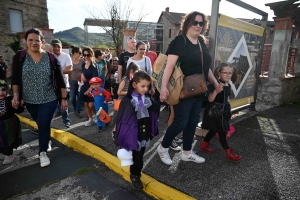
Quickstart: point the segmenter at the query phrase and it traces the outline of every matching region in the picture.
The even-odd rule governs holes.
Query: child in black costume
[[[130,165],[130,178],[133,185],[137,188],[142,189],[143,185],[140,179],[141,173],[143,166],[143,158],[145,150],[150,144],[151,139],[158,134],[158,128],[157,117],[158,119],[157,105],[151,99],[148,94],[149,87],[151,82],[150,76],[145,71],[137,71],[134,75],[130,82],[127,94],[121,101],[117,118],[117,130],[116,145],[121,148],[118,152],[118,157],[121,161],[122,166]]]
[[[231,113],[230,98],[231,88],[229,84],[229,81],[235,82],[237,76],[236,72],[232,66],[228,63],[222,63],[219,67],[215,69],[215,75],[217,74],[219,78],[219,82],[223,84],[223,90],[219,94],[214,88],[214,86],[210,85],[208,87],[210,93],[208,97],[208,104],[205,109],[204,114],[202,125],[202,129],[208,129],[209,131],[205,137],[200,145],[200,149],[211,153],[215,151],[209,147],[209,142],[216,133],[219,133],[219,140],[222,146],[225,151],[227,159],[234,161],[237,161],[241,159],[241,156],[235,154],[231,148],[228,145],[226,138],[226,134],[229,129],[229,121],[231,117]]]
[[[21,125],[19,119],[15,114],[16,113],[20,113],[24,111],[24,108],[22,104],[19,104],[18,108],[16,109],[12,107],[12,102],[13,96],[7,96],[8,85],[7,84],[4,80],[0,80],[0,153],[4,155],[5,155],[5,160],[4,158],[3,165],[5,165],[11,163],[14,159],[13,152],[13,148],[17,148],[22,142]]]

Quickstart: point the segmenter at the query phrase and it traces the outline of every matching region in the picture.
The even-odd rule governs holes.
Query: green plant
[[[73,46],[73,44],[63,39],[59,38],[60,42],[61,40],[62,46]]]
[[[79,169],[74,173],[72,175],[74,176],[79,175],[83,175],[89,172],[94,172],[98,171],[98,169],[91,167],[83,167]]]
[[[19,49],[21,44],[21,40],[19,35],[18,34],[12,37],[12,41],[7,41],[6,44],[8,46],[16,53],[17,53]]]

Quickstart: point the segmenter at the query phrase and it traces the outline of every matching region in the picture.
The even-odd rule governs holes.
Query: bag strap
[[[202,68],[202,72],[204,75],[204,66],[203,61],[204,61],[203,57],[203,53],[201,44],[200,43],[198,39],[198,43],[200,50],[201,56]]]
[[[147,67],[146,60],[146,56],[145,58],[145,70],[147,73]]]

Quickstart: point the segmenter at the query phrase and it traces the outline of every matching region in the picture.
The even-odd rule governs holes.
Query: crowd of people
[[[1,71],[0,90],[0,103],[5,104],[4,109],[0,113],[0,129],[6,131],[0,134],[0,152],[6,156],[3,164],[10,164],[14,159],[12,149],[18,147],[21,143],[20,123],[14,113],[22,112],[25,106],[32,118],[38,125],[40,167],[45,167],[51,164],[46,152],[51,150],[50,127],[52,118],[61,115],[64,126],[69,129],[72,125],[69,118],[68,99],[73,108],[75,117],[86,118],[85,127],[97,124],[97,131],[101,132],[110,123],[101,121],[98,114],[103,110],[108,114],[108,103],[119,102],[115,108],[112,133],[113,138],[119,148],[118,155],[122,166],[130,165],[130,179],[136,188],[142,189],[143,185],[140,179],[143,163],[144,152],[150,144],[150,140],[158,134],[158,120],[161,102],[166,101],[170,92],[166,87],[177,61],[181,61],[180,67],[184,76],[188,76],[203,73],[209,85],[208,103],[204,113],[203,128],[210,130],[201,143],[200,149],[210,153],[215,151],[209,147],[209,141],[218,132],[220,142],[225,151],[227,158],[234,161],[242,159],[227,145],[226,134],[229,128],[230,110],[230,86],[228,82],[235,77],[235,69],[228,63],[223,63],[215,69],[216,77],[210,68],[211,58],[203,35],[208,27],[208,21],[204,14],[197,12],[191,12],[182,19],[181,32],[170,44],[166,53],[168,57],[162,81],[159,100],[152,97],[159,92],[155,89],[151,76],[154,64],[157,57],[156,53],[150,50],[149,42],[138,41],[133,37],[127,38],[127,50],[116,57],[112,55],[109,49],[93,51],[91,47],[72,47],[71,56],[62,51],[62,42],[57,39],[53,40],[50,45],[46,45],[41,31],[35,28],[28,30],[25,35],[26,49],[18,52],[13,58],[11,84],[12,88],[12,95],[8,97],[6,78]],[[180,99],[179,103],[170,107],[171,114],[168,122],[168,126],[162,141],[157,148],[158,155],[163,163],[171,166],[172,160],[168,152],[170,148],[177,150],[182,150],[182,160],[198,163],[204,163],[205,159],[192,151],[192,145],[197,125],[199,121],[204,95],[201,95],[184,99]],[[221,115],[215,116],[210,113],[216,102],[222,104],[223,108]],[[8,121],[12,121],[19,126],[9,127]],[[6,72],[7,68],[0,61],[1,70]],[[14,135],[15,140],[7,141],[9,134]],[[85,110],[85,116],[81,113],[83,105]],[[177,144],[182,142],[182,148]]]

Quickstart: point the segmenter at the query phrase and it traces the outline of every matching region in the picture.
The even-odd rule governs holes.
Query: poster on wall
[[[213,66],[215,67],[219,66],[222,62],[229,62],[237,71],[237,79],[234,83],[230,81],[231,89],[232,87],[231,100],[231,104],[232,108],[235,108],[249,104],[254,102],[255,85],[257,81],[255,76],[258,64],[258,58],[260,50],[262,47],[262,39],[264,31],[264,28],[244,21],[233,18],[220,14],[219,19],[216,43],[215,65]]]

